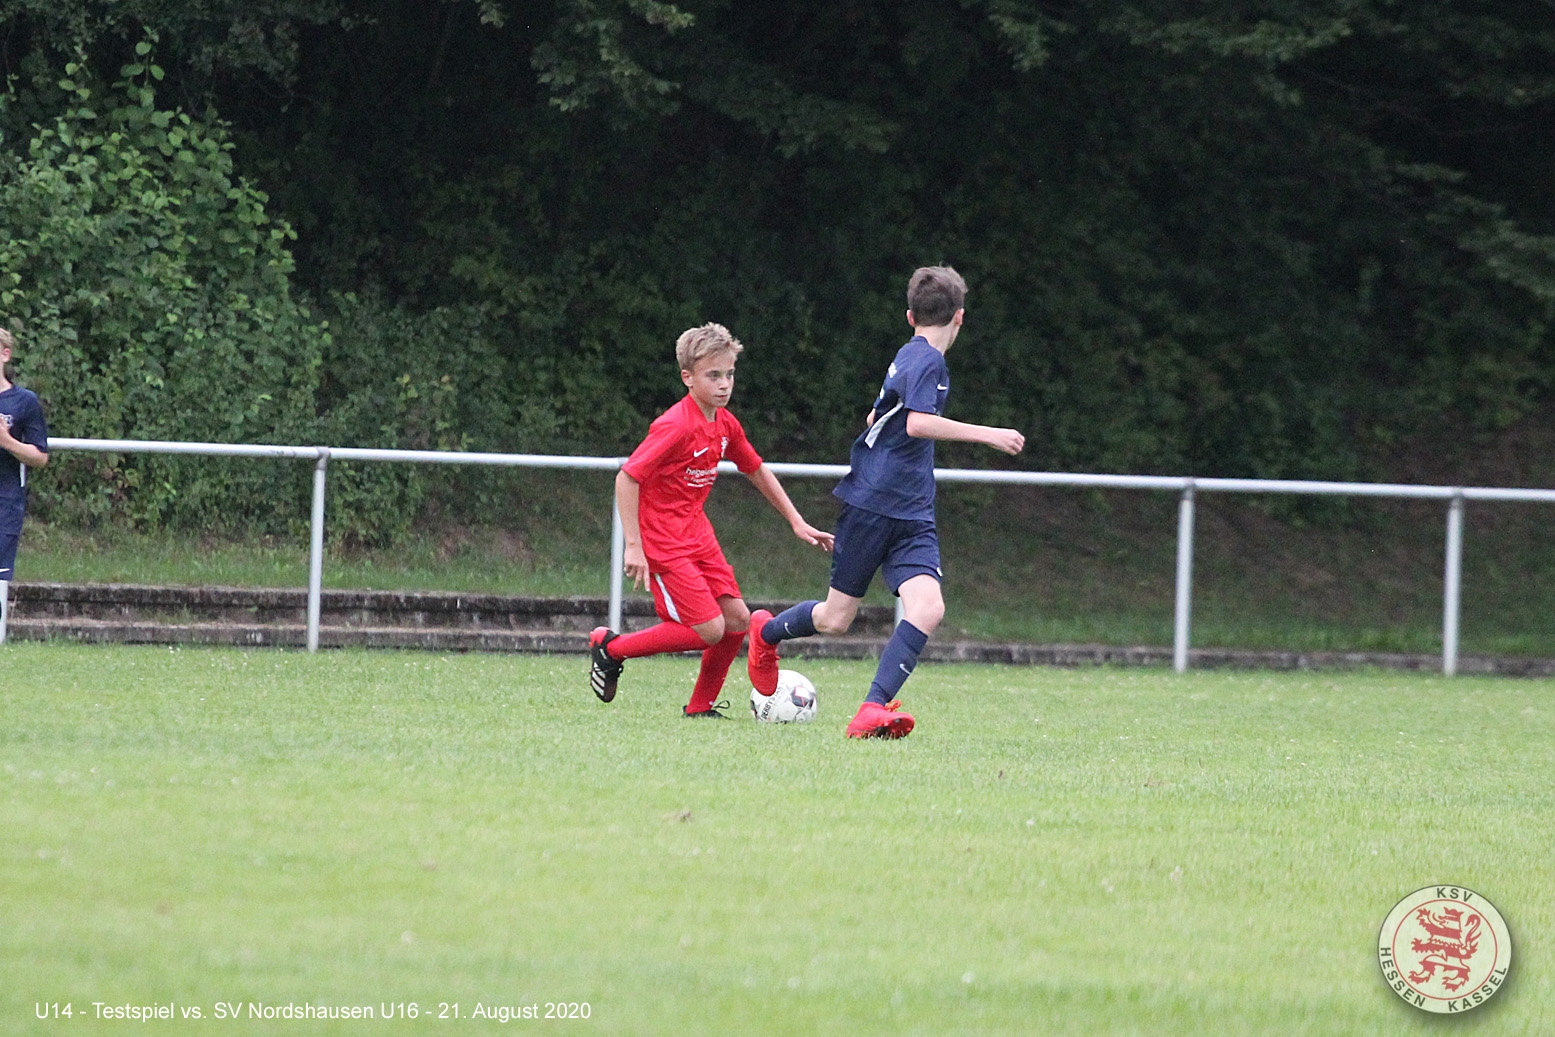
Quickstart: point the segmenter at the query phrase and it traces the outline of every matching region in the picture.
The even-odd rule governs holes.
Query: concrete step
[[[72,618],[12,619],[8,633],[12,640],[65,640],[89,643],[302,647],[306,646],[306,624],[291,623],[179,622]],[[583,653],[588,645],[586,632],[538,630],[506,630],[444,627],[415,627],[319,626],[320,647],[413,648],[439,651],[489,651],[555,653]]]
[[[12,586],[9,637],[14,640],[66,640],[87,643],[305,647],[306,594],[302,590],[16,583]],[[426,592],[325,591],[320,632],[322,647],[407,648],[440,651],[486,651],[584,654],[588,630],[605,622],[609,600],[589,597],[535,598]],[[924,661],[1056,666],[1171,666],[1172,650],[1164,646],[1002,643],[934,638],[922,656]],[[1193,649],[1189,655],[1190,667],[1283,670],[1333,670],[1374,668],[1439,673],[1442,659],[1434,654]],[[894,618],[889,607],[866,607],[850,635],[787,641],[781,650],[787,659],[864,659],[878,657]],[[1460,656],[1457,669],[1464,675],[1555,677],[1555,658]],[[650,599],[636,598],[624,602],[625,627],[636,630],[655,622]]]
[[[226,624],[267,628],[307,623],[307,592],[288,588],[180,587],[118,584],[17,583],[11,587],[12,620],[93,621],[175,625]],[[341,629],[448,629],[527,632],[545,631],[585,633],[607,622],[609,603],[607,597],[532,597],[485,594],[325,590],[320,597],[320,627]],[[634,594],[623,601],[623,625],[627,631],[657,623],[651,598]],[[887,636],[895,621],[892,608],[865,605],[854,628],[857,633]],[[781,610],[793,602],[751,602],[751,607]]]

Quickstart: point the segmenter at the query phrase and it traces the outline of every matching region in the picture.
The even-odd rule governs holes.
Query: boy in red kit
[[[645,630],[620,635],[600,626],[590,634],[590,688],[604,703],[614,700],[624,660],[669,652],[702,651],[701,669],[684,716],[723,717],[713,705],[746,635],[750,614],[704,510],[721,459],[730,459],[791,525],[798,538],[829,552],[834,537],[807,524],[772,473],[750,445],[738,420],[726,409],[733,390],[735,361],[744,348],[723,326],[711,323],[684,332],[676,342],[676,356],[689,394],[652,423],[648,435],[624,465],[616,480],[616,500],[625,531],[624,570],[635,586],[646,585],[652,593],[660,623]]]

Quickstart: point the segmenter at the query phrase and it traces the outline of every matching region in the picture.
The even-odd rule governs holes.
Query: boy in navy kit
[[[14,341],[9,331],[0,327],[0,643],[4,643],[8,616],[8,597],[26,504],[26,468],[41,467],[49,461],[47,430],[41,405],[36,395],[10,382]]]
[[[774,475],[750,445],[739,422],[727,409],[732,392],[736,359],[744,347],[721,325],[710,323],[684,332],[676,342],[676,354],[688,395],[653,422],[647,436],[623,466],[616,479],[616,500],[625,533],[624,571],[635,584],[650,587],[661,623],[647,629],[619,635],[602,626],[590,633],[590,684],[597,697],[608,703],[614,698],[625,659],[670,652],[702,651],[701,670],[683,715],[695,718],[723,717],[713,705],[745,637],[750,614],[704,510],[722,458],[734,462],[805,542],[830,551],[833,537],[805,522]]]
[[[748,666],[753,687],[764,695],[775,692],[778,669],[777,643],[786,639],[847,632],[877,568],[892,592],[901,598],[905,615],[882,652],[874,682],[846,732],[849,738],[902,738],[913,730],[914,718],[900,710],[896,697],[944,613],[934,505],[934,440],[978,442],[1014,456],[1024,448],[1020,431],[958,422],[943,417],[950,381],[945,356],[963,325],[966,284],[951,267],[927,267],[916,270],[909,280],[907,320],[917,334],[897,352],[850,456],[850,470],[833,493],[844,502],[837,524],[828,599],[803,602],[774,617],[763,609],[751,614]]]

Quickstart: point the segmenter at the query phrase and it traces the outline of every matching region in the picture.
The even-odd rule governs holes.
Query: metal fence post
[[[1190,478],[1182,492],[1179,509],[1174,628],[1173,664],[1175,672],[1182,673],[1188,669],[1188,661],[1191,609],[1191,590],[1193,555],[1195,482]]]
[[[307,649],[311,654],[318,649],[321,603],[322,560],[324,533],[326,470],[330,454],[329,447],[318,447],[317,459],[314,472],[310,537],[310,553],[307,607]]]
[[[1448,510],[1444,588],[1443,627],[1443,675],[1454,676],[1457,672],[1459,632],[1464,498],[1460,488],[1452,499]]]
[[[617,632],[622,632],[624,561],[624,527],[619,509],[614,502],[614,493],[612,493],[611,571],[609,587],[609,613],[607,622],[610,630]]]

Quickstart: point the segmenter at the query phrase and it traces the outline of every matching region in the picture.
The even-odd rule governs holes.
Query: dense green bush
[[[218,117],[158,108],[153,84],[162,74],[143,42],[142,57],[112,89],[93,84],[82,62],[68,64],[60,87],[72,104],[48,125],[35,127],[24,154],[0,150],[0,309],[22,328],[18,362],[22,380],[44,398],[55,436],[454,449],[471,441],[460,425],[524,432],[526,421],[539,427],[527,445],[551,433],[554,418],[544,411],[516,413],[485,336],[494,324],[474,307],[450,307],[419,315],[342,294],[325,307],[343,332],[338,335],[291,291],[290,227],[266,214],[266,195],[234,172],[228,129]],[[294,462],[194,459],[142,454],[102,455],[65,454],[35,486],[39,511],[75,520],[127,519],[134,524],[192,529],[253,528],[282,532],[307,521],[310,467]],[[335,533],[381,541],[404,533],[436,479],[413,467],[339,465],[331,473],[331,529]],[[486,386],[469,397],[478,413],[457,414],[458,379]]]
[[[23,374],[48,395],[59,432],[604,454],[627,450],[679,391],[670,345],[683,327],[719,319],[746,342],[735,408],[761,450],[786,459],[839,461],[905,328],[902,284],[914,265],[952,261],[972,282],[967,329],[952,356],[952,417],[1022,427],[1030,446],[1016,461],[952,443],[946,463],[1257,477],[1396,477],[1390,451],[1443,428],[1426,452],[1511,426],[1550,402],[1555,363],[1555,202],[1539,186],[1555,166],[1546,131],[1555,117],[1555,16],[1547,5],[1359,0],[1140,5],[1128,1],[726,0],[382,0],[0,0],[0,60],[18,72],[4,111],[0,277],[27,329]],[[63,468],[39,484],[47,504],[200,528],[224,520],[285,527],[304,514],[306,469],[124,460]],[[335,465],[334,533],[390,541],[431,511],[464,519],[503,515],[502,480],[469,471]],[[151,32],[169,73],[162,94],[214,102],[232,123],[155,106],[148,52],[132,42]],[[132,66],[117,92],[45,73],[80,48],[102,67]]]
[[[0,305],[24,327],[19,360],[27,381],[47,402],[51,427],[60,436],[236,442],[297,442],[315,438],[314,397],[327,332],[290,294],[292,260],[284,246],[291,230],[266,216],[263,193],[233,172],[232,146],[220,121],[156,107],[153,86],[162,70],[147,61],[126,67],[126,80],[109,90],[95,89],[81,63],[67,65],[64,89],[73,104],[50,124],[37,127],[24,155],[5,154],[0,165]],[[119,503],[136,522],[220,525],[251,518],[266,526],[296,516],[296,480],[274,466],[214,466],[153,457],[129,455],[65,463],[40,487],[46,496],[99,515]]]

